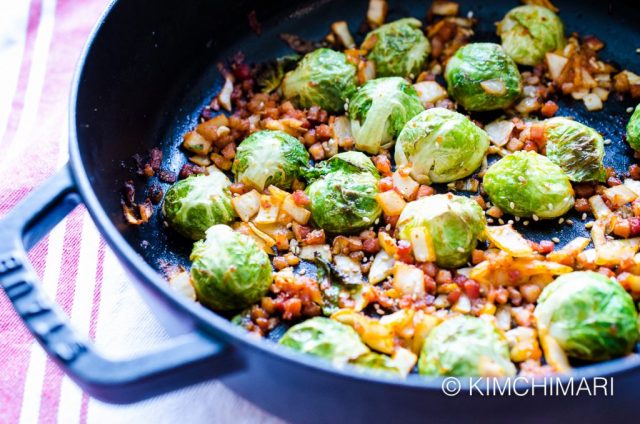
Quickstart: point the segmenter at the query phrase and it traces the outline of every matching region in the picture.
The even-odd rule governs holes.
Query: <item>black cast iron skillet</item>
[[[228,1],[202,0],[179,1],[122,0],[114,2],[101,18],[81,58],[70,101],[70,163],[0,222],[0,284],[37,340],[62,369],[89,394],[106,402],[130,403],[211,378],[221,378],[229,387],[268,411],[295,422],[363,421],[382,422],[438,422],[447,419],[468,419],[497,422],[518,420],[524,422],[613,419],[635,416],[640,370],[640,358],[636,355],[599,364],[577,367],[575,377],[614,376],[614,397],[548,397],[539,389],[534,396],[488,397],[463,395],[451,399],[441,394],[441,379],[427,379],[412,375],[405,381],[336,370],[323,361],[286,350],[268,341],[254,339],[222,317],[172,293],[158,271],[161,261],[183,262],[192,245],[164,231],[157,220],[138,229],[125,225],[120,207],[120,187],[130,176],[127,164],[132,155],[160,145],[165,154],[165,165],[177,172],[185,159],[177,147],[182,134],[193,126],[201,109],[217,91],[222,80],[214,64],[241,49],[251,61],[259,62],[289,52],[277,36],[285,31],[316,40],[325,35],[331,21],[346,19],[355,33],[365,14],[367,1]],[[177,338],[149,355],[123,361],[111,360],[70,327],[61,310],[46,299],[25,252],[79,203],[84,203],[101,232],[159,318]],[[624,68],[640,71],[640,62],[634,49],[640,47],[639,12],[633,2],[557,1],[568,32],[596,35],[608,44],[602,56]],[[614,142],[606,147],[605,165],[625,170],[633,155],[622,139],[630,103],[609,100],[604,111],[588,114],[580,103],[563,100],[560,115],[570,115],[596,128]],[[480,20],[476,40],[496,40],[493,24],[518,2],[498,0],[490,2],[461,1],[463,14],[471,9]],[[586,231],[579,217],[573,216],[573,228],[548,222],[518,228],[533,240],[557,236],[564,242]],[[424,17],[429,1],[391,1],[390,20],[405,16]],[[260,38],[248,28],[247,13],[255,9],[264,29]]]

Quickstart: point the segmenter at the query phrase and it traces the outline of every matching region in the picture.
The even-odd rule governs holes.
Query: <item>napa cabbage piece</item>
[[[308,165],[309,155],[303,144],[296,138],[281,131],[264,130],[252,134],[239,144],[232,168],[236,181],[261,191],[270,185],[285,189],[290,189],[293,182],[302,175],[304,168]]]
[[[445,71],[445,77],[449,94],[468,111],[486,111],[508,108],[520,95],[522,90],[521,77],[516,64],[505,52],[500,45],[492,43],[471,43],[457,50],[448,62]]]
[[[356,93],[349,102],[348,113],[351,120],[351,128],[355,141],[355,149],[376,155],[382,149],[389,149],[407,121],[424,110],[423,106],[414,87],[401,77],[387,77],[370,80],[358,89]]]
[[[418,246],[418,235],[423,235],[428,246],[435,254],[435,262],[440,266],[446,268],[453,268],[465,265],[477,243],[483,236],[486,225],[486,221],[481,207],[474,200],[461,196],[457,196],[450,194],[440,194],[421,198],[408,204],[401,213],[396,226],[398,237],[411,242],[415,253]]]
[[[601,361],[629,354],[632,350],[638,338],[638,315],[632,298],[621,286],[618,282],[599,273],[587,271],[579,271],[563,275],[544,288],[540,296],[534,313],[541,336],[551,336],[569,357],[592,361]]]
[[[485,192],[489,195],[491,202],[507,213],[522,217],[531,217],[543,219],[549,219],[558,217],[566,213],[574,205],[574,192],[568,177],[561,168],[546,157],[534,152],[528,152],[520,151],[505,157],[490,166],[484,176],[483,183]]]
[[[509,346],[506,337],[492,324],[480,318],[462,315],[446,320],[430,332],[424,343],[418,363],[419,374],[426,376],[500,377],[507,377],[516,375],[516,369],[510,358]]]
[[[416,18],[404,18],[383,25],[368,34],[362,44],[361,48],[368,51],[367,59],[375,63],[376,75],[380,77],[394,76],[405,77],[416,77],[420,72],[426,61],[431,50],[430,44],[422,30],[422,23]]]
[[[421,184],[445,183],[466,177],[471,174],[481,165],[490,144],[489,135],[462,114],[443,108],[432,108],[418,114],[405,125],[397,140],[395,148],[395,162],[399,166],[411,163],[411,176]]]
[[[272,267],[268,256],[256,243],[251,237],[234,231],[226,225],[214,225],[206,231],[206,238],[195,243],[189,259],[192,261],[191,278],[199,302],[212,309],[219,311],[236,310],[245,308],[259,301],[267,293],[272,281]]]
[[[169,227],[184,236],[194,240],[204,239],[206,229],[217,224],[227,224],[235,219],[235,213],[231,202],[232,198],[229,189],[231,183],[224,173],[214,169],[207,175],[193,175],[172,185],[166,192],[162,207],[163,215]]]
[[[546,142],[546,156],[563,170],[570,180],[577,182],[594,181],[605,181],[605,169],[603,164],[604,152],[604,139],[596,130],[578,122],[562,117],[556,117],[544,121],[544,134]]]
[[[545,7],[534,5],[523,5],[510,10],[497,25],[497,33],[501,37],[503,50],[517,63],[524,65],[534,66],[543,62],[546,53],[562,49],[566,43],[564,32],[564,26],[560,18],[551,10]]]
[[[356,91],[356,67],[348,61],[344,54],[327,48],[320,48],[304,56],[295,69],[287,73],[282,82],[281,87],[285,98],[291,100],[299,107],[306,108],[317,105],[331,113],[339,113],[343,111],[345,102]]]

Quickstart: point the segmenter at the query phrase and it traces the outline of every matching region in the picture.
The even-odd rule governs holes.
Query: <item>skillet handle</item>
[[[112,403],[130,403],[215,377],[238,368],[238,355],[232,355],[229,347],[198,330],[175,338],[157,351],[136,358],[115,361],[104,357],[87,338],[80,335],[72,328],[62,310],[48,300],[28,259],[26,252],[81,202],[68,167],[65,167],[30,195],[0,221],[0,285],[29,330],[58,366],[84,390],[95,398]]]

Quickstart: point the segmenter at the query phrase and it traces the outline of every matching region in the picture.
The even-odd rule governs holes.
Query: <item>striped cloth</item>
[[[79,53],[91,28],[108,1],[104,0],[7,0],[0,3],[0,217],[67,161],[67,104],[73,72]],[[211,382],[130,406],[111,406],[88,398],[50,361],[28,333],[6,298],[0,290],[0,423],[82,423],[199,422],[215,423],[274,422],[278,421],[232,393],[218,382]],[[124,357],[145,351],[146,347],[158,344],[168,337],[132,287],[113,254],[105,245],[84,208],[78,207],[29,253],[48,295],[60,304],[78,330],[94,339],[97,346],[114,357]]]

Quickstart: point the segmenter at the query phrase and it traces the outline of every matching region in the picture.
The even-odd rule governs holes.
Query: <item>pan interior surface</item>
[[[223,81],[216,64],[240,52],[245,54],[247,62],[255,63],[285,55],[292,52],[279,38],[280,33],[292,33],[311,40],[320,40],[328,33],[330,23],[346,19],[357,42],[363,40],[358,30],[366,14],[368,0],[348,1],[331,0],[299,2],[277,1],[243,1],[231,2],[196,0],[187,3],[176,1],[163,2],[161,6],[148,1],[133,0],[117,2],[108,18],[119,21],[117,31],[112,24],[98,34],[86,61],[78,93],[76,116],[80,154],[89,179],[102,207],[129,244],[156,270],[160,271],[165,263],[186,264],[193,244],[164,229],[159,207],[148,224],[138,227],[129,226],[124,221],[120,204],[121,190],[126,179],[134,179],[138,187],[138,200],[144,199],[148,182],[134,174],[132,156],[158,146],[164,153],[163,167],[177,174],[187,158],[179,148],[183,134],[195,125],[201,110],[217,93]],[[630,1],[611,3],[592,0],[580,2],[555,1],[568,34],[595,35],[607,44],[600,57],[623,69],[640,70],[640,56],[635,52],[640,45],[640,30],[636,24],[640,14]],[[633,160],[633,154],[623,138],[629,113],[625,110],[634,104],[610,99],[601,112],[587,112],[582,103],[562,96],[558,116],[570,116],[596,129],[612,142],[606,146],[605,165],[624,172]],[[462,16],[470,12],[479,19],[474,40],[499,42],[494,25],[510,9],[520,4],[517,0],[484,2],[460,0]],[[566,217],[574,222],[574,226],[560,225],[555,221],[515,225],[526,237],[537,240],[559,237],[561,245],[577,236],[589,233],[580,217],[573,210]],[[423,19],[431,2],[422,0],[391,0],[388,21],[407,16]],[[250,30],[247,15],[254,9],[263,29],[259,36]],[[158,183],[166,190],[168,184]],[[157,182],[155,176],[149,183]]]

